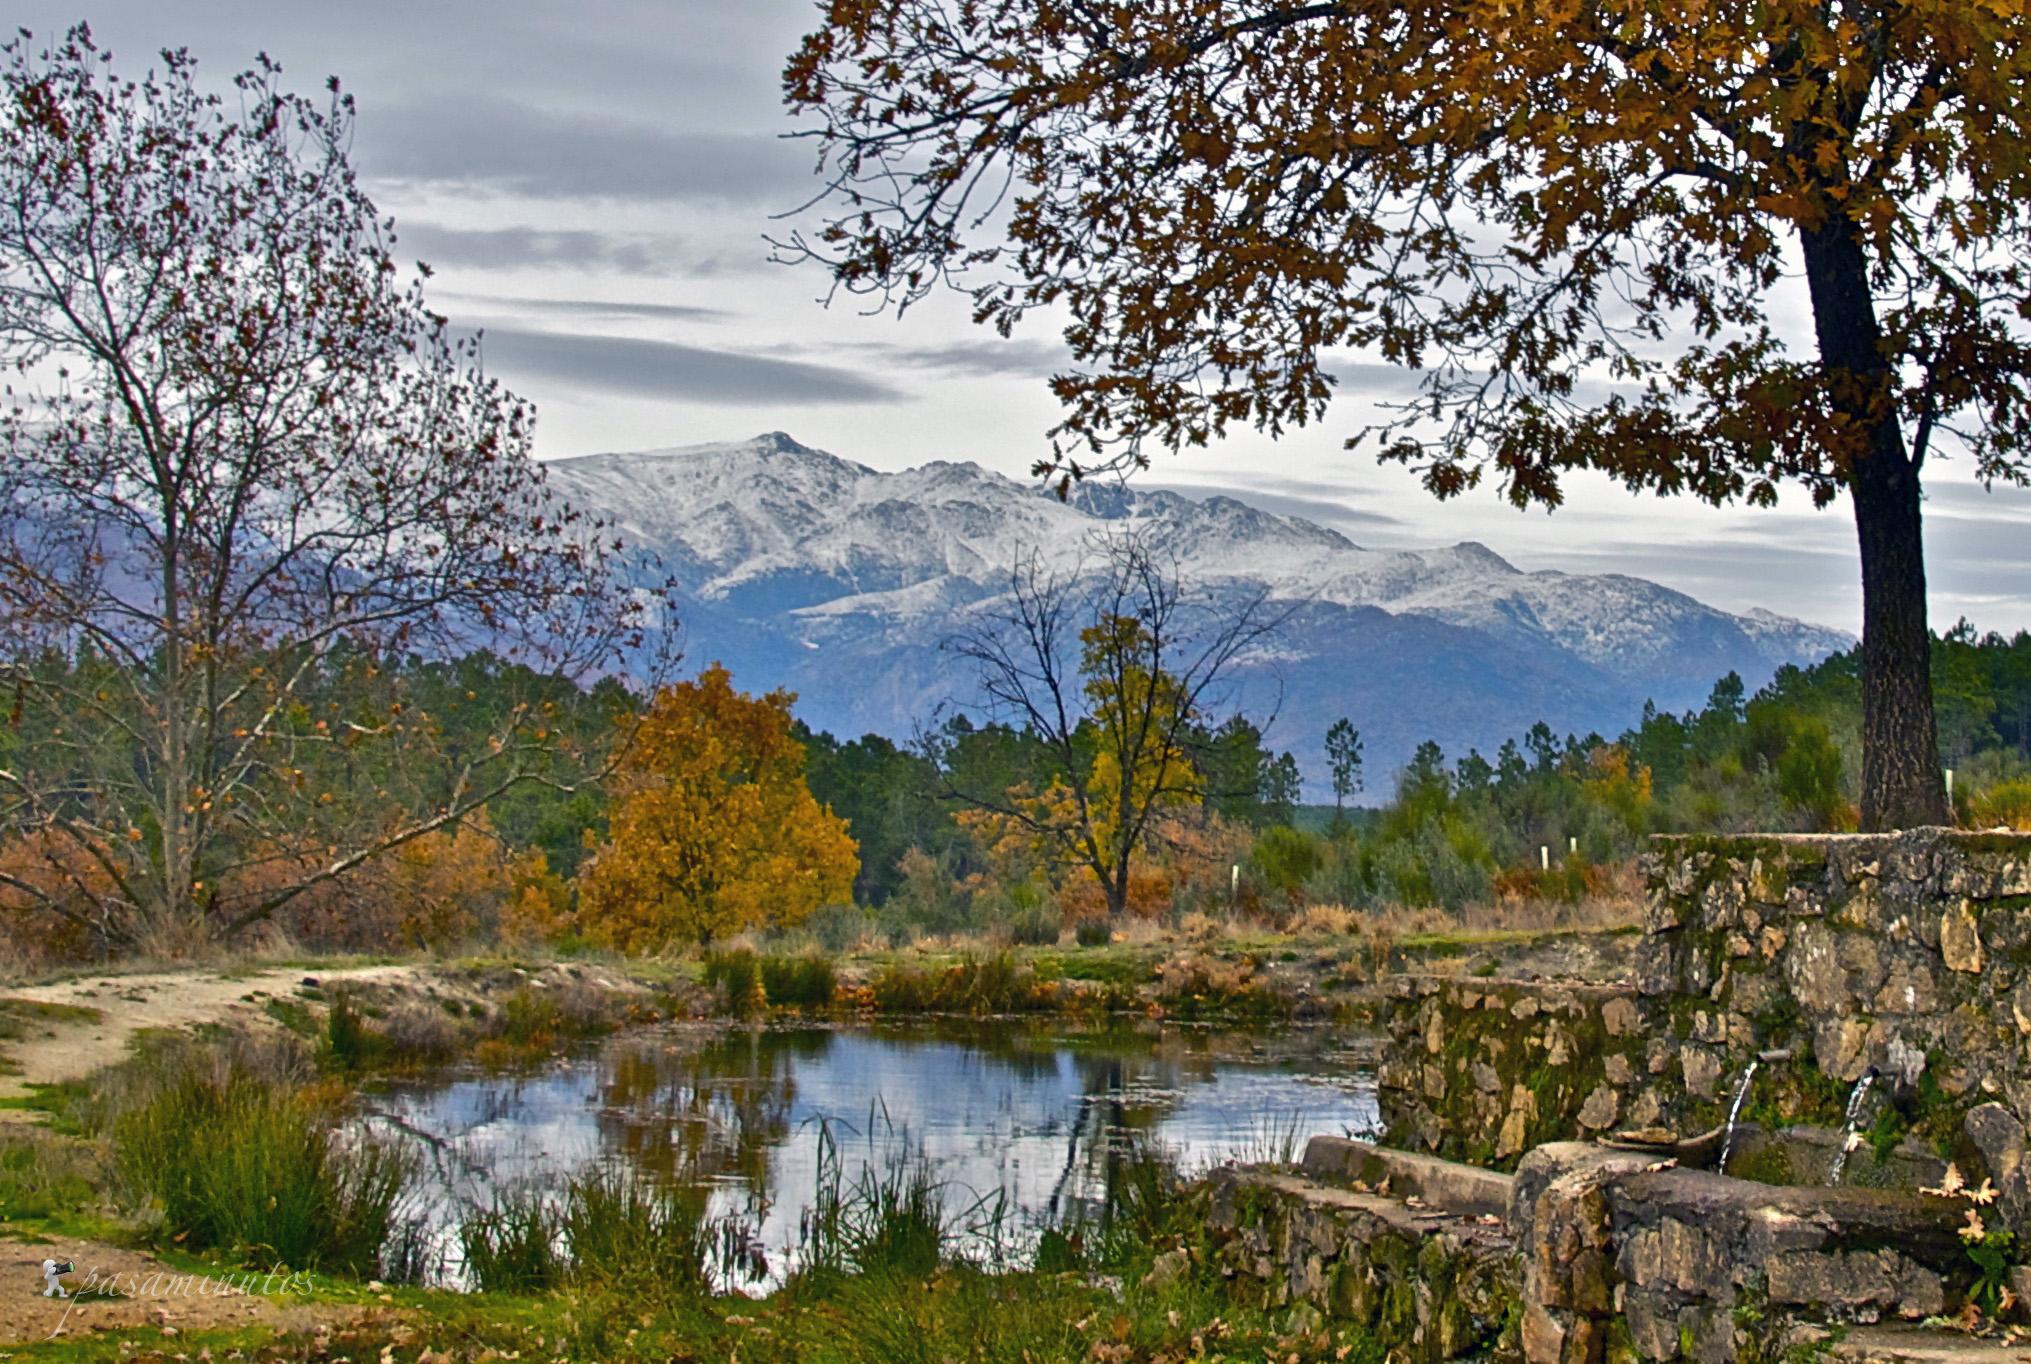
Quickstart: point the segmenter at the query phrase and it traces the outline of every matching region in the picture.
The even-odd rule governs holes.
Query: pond
[[[999,1202],[1006,1214],[1000,1229],[1019,1238],[1102,1207],[1111,1171],[1141,1146],[1155,1148],[1188,1172],[1228,1160],[1281,1158],[1311,1134],[1368,1135],[1378,1127],[1370,1047],[1344,1032],[1304,1029],[1254,1034],[1151,1025],[1094,1030],[994,1020],[838,1027],[681,1028],[636,1032],[517,1073],[462,1071],[384,1083],[366,1094],[368,1125],[404,1134],[425,1150],[415,1189],[436,1279],[462,1282],[455,1229],[462,1209],[488,1206],[498,1192],[519,1186],[551,1187],[594,1164],[617,1163],[706,1192],[713,1216],[737,1215],[757,1230],[768,1268],[759,1278],[765,1288],[793,1263],[799,1228],[818,1188],[822,1145],[830,1133],[850,1184],[863,1164],[921,1157],[936,1171],[942,1201],[955,1216]]]

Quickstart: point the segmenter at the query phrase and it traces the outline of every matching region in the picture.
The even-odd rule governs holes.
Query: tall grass
[[[398,1228],[398,1206],[411,1169],[408,1150],[364,1137],[342,1140],[332,1134],[336,1112],[317,1092],[249,1069],[232,1058],[185,1054],[170,1059],[152,1085],[110,1121],[115,1168],[128,1185],[160,1203],[166,1228],[187,1248],[223,1250],[253,1260],[361,1274],[379,1273],[382,1249]]]
[[[813,953],[764,956],[746,948],[707,954],[702,975],[707,986],[716,992],[725,1011],[740,1018],[751,1015],[767,1005],[821,1008],[832,1004],[838,984],[832,959]]]
[[[893,1013],[958,1013],[978,1015],[1044,1011],[1057,1007],[1057,991],[1040,987],[1035,970],[1019,965],[1012,953],[1004,951],[982,956],[964,954],[953,964],[914,966],[898,962],[887,965],[873,978],[870,988],[878,1010]]]
[[[867,1154],[850,1180],[836,1122],[818,1119],[818,1170],[814,1198],[800,1229],[799,1268],[806,1273],[846,1272],[924,1277],[943,1263],[964,1222],[985,1205],[977,1199],[971,1212],[956,1215],[946,1207],[947,1186],[921,1149],[911,1149],[907,1132],[899,1131],[879,1104],[870,1110],[867,1133]]]
[[[659,1294],[696,1292],[710,1287],[721,1249],[737,1242],[706,1217],[703,1194],[658,1182],[628,1168],[601,1166],[575,1176],[556,1194],[528,1186],[502,1192],[489,1207],[473,1210],[460,1222],[459,1240],[471,1286],[482,1291],[533,1293],[568,1283],[649,1297]]]
[[[469,1285],[480,1292],[532,1293],[552,1288],[563,1282],[568,1263],[561,1244],[560,1221],[553,1202],[538,1189],[517,1189],[498,1192],[489,1207],[471,1209],[459,1223],[458,1237]]]
[[[813,954],[800,954],[788,956],[763,956],[760,963],[761,980],[768,1002],[777,1005],[821,1008],[832,1004],[837,985],[835,968],[830,958]]]

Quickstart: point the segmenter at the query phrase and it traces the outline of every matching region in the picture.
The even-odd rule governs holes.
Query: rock
[[[1634,1070],[1627,1058],[1619,1053],[1612,1053],[1604,1060],[1604,1074],[1609,1082],[1617,1086],[1626,1086],[1634,1080]]]
[[[1520,1336],[1524,1357],[1528,1364],[1561,1364],[1566,1338],[1566,1330],[1543,1306],[1532,1303],[1525,1306]]]
[[[1608,1001],[1601,1009],[1601,1020],[1608,1037],[1618,1038],[1636,1033],[1641,1025],[1640,1013],[1634,1001],[1625,997],[1618,997]]]
[[[1183,1280],[1189,1271],[1189,1257],[1184,1249],[1176,1249],[1157,1255],[1143,1281],[1144,1288],[1157,1292],[1168,1290]]]
[[[1618,1092],[1606,1083],[1596,1087],[1583,1103],[1578,1118],[1580,1125],[1590,1131],[1601,1131],[1613,1125],[1620,1116],[1621,1101]]]
[[[1686,1045],[1680,1052],[1682,1072],[1687,1089],[1698,1097],[1711,1099],[1716,1097],[1716,1088],[1722,1073],[1722,1063],[1716,1055],[1704,1047]]]
[[[1964,899],[1943,914],[1940,920],[1940,951],[1949,970],[1978,975],[1983,970],[1984,956],[1979,927],[1968,901]]]
[[[2020,1120],[2000,1103],[1986,1103],[1970,1109],[1962,1125],[1970,1142],[1982,1156],[1987,1173],[2000,1185],[2007,1185],[2021,1174],[2026,1147],[2027,1130]]]

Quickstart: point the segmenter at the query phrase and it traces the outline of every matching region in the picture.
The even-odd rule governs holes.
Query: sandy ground
[[[60,1238],[40,1243],[10,1239],[0,1242],[0,1345],[79,1338],[140,1327],[159,1327],[171,1332],[259,1325],[288,1330],[358,1314],[358,1309],[335,1304],[315,1304],[290,1291],[283,1275],[267,1280],[222,1269],[201,1276],[167,1267],[143,1251],[95,1242]],[[64,1279],[74,1296],[65,1300],[43,1297],[42,1259],[73,1262],[77,1270]],[[109,1296],[90,1289],[109,1282],[116,1292]],[[251,1278],[255,1292],[248,1293],[242,1285]]]
[[[166,1267],[144,1251],[105,1243],[66,1239],[25,1241],[0,1228],[0,1345],[79,1337],[151,1325],[175,1332],[260,1324],[286,1329],[356,1314],[358,1309],[308,1303],[276,1278],[251,1295],[229,1280],[227,1271],[202,1279]],[[297,967],[227,975],[207,972],[102,976],[1,991],[6,997],[90,1007],[102,1011],[98,1021],[53,1020],[4,1050],[19,1073],[0,1076],[0,1095],[22,1095],[30,1085],[81,1079],[124,1058],[133,1036],[141,1030],[179,1028],[205,1022],[261,1026],[273,1023],[263,1011],[267,999],[294,997],[308,973],[321,980],[388,981],[416,970],[399,965],[309,972]],[[74,1262],[77,1271],[65,1279],[73,1290],[112,1280],[119,1296],[90,1293],[64,1300],[42,1297],[41,1261],[46,1258]],[[17,1109],[0,1109],[0,1121],[33,1122],[40,1115]]]
[[[51,984],[0,991],[7,998],[90,1007],[102,1012],[99,1021],[52,1021],[42,1026],[37,1034],[5,1046],[5,1054],[19,1073],[0,1077],[0,1097],[22,1096],[29,1086],[83,1078],[124,1058],[135,1033],[149,1029],[176,1029],[209,1022],[241,1027],[267,1025],[264,1005],[271,998],[293,998],[308,973],[323,981],[383,982],[415,973],[413,965],[387,965],[306,973],[301,967],[228,974],[197,972],[83,977]],[[0,1119],[33,1116],[0,1108]]]

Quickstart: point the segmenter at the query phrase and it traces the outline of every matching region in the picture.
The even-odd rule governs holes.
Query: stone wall
[[[1393,980],[1381,1017],[1391,1037],[1378,1068],[1379,1100],[1389,1144],[1471,1163],[1507,1168],[1528,1149],[1546,1141],[1659,1121],[1660,1102],[1645,1098],[1654,1062],[1662,1062],[1647,1042],[1647,1023],[1629,986],[1588,986],[1424,977]]]
[[[1720,1126],[1740,1093],[1745,1118],[1770,1126],[1799,1122],[1839,1128],[1856,1084],[1872,1067],[1882,1075],[1861,1114],[1880,1148],[1905,1138],[1977,1161],[2005,1182],[2013,1217],[2031,1220],[2031,1170],[2023,1160],[2026,1120],[2031,1118],[2031,835],[1921,830],[1891,835],[1657,838],[1644,862],[1649,891],[1636,979],[1624,985],[1572,986],[1429,978],[1397,981],[1380,1015],[1392,1039],[1378,1077],[1387,1141],[1460,1159],[1510,1166],[1532,1144],[1659,1125],[1684,1136]]]
[[[1209,1225],[1218,1240],[1217,1261],[1240,1298],[1265,1308],[1299,1307],[1365,1327],[1392,1360],[1518,1359],[1520,1260],[1501,1217],[1485,1211],[1491,1196],[1485,1182],[1496,1181],[1495,1203],[1505,1200],[1509,1177],[1462,1168],[1320,1137],[1308,1148],[1304,1175],[1225,1167],[1213,1173]],[[1341,1158],[1358,1150],[1387,1161],[1384,1171],[1363,1171]],[[1446,1206],[1453,1196],[1463,1196],[1463,1208]],[[1438,1182],[1420,1183],[1417,1173],[1429,1174]]]

